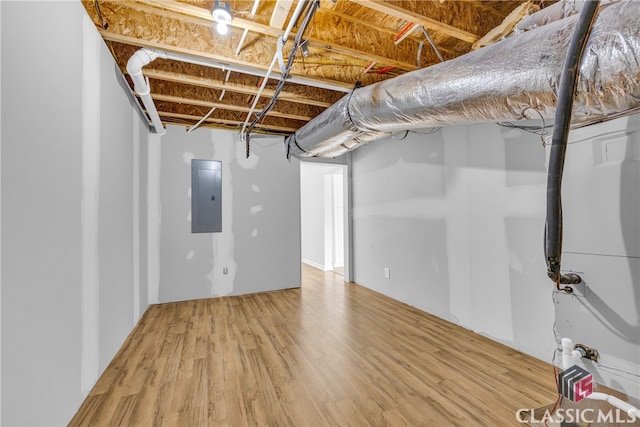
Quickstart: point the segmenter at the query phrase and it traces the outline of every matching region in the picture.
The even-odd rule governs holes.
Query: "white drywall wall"
[[[562,265],[564,269],[579,272],[586,285],[586,291],[573,295],[557,294],[556,314],[558,334],[598,350],[600,356],[599,365],[588,362],[582,363],[594,376],[595,380],[640,399],[640,116],[636,115],[578,130],[570,133],[563,183],[563,214],[565,218]]]
[[[104,44],[100,39],[101,57],[101,90],[99,102],[102,107],[100,111],[100,176],[99,199],[99,220],[100,292],[99,296],[100,330],[100,359],[99,372],[103,371],[116,353],[138,319],[133,319],[133,292],[134,288],[133,251],[134,212],[133,207],[133,149],[137,135],[133,127],[133,121],[139,119],[131,114],[132,108],[123,90],[117,83],[116,66]],[[99,38],[94,26],[92,34]]]
[[[148,217],[148,169],[147,165],[148,157],[148,144],[150,136],[145,125],[138,120],[134,120],[134,142],[138,144],[138,162],[134,162],[134,171],[137,165],[138,170],[136,187],[136,174],[134,173],[134,212],[136,204],[135,198],[137,192],[137,198],[138,216],[133,219],[138,222],[138,244],[139,248],[138,257],[139,265],[137,277],[134,272],[134,278],[138,277],[139,283],[138,289],[139,295],[138,300],[139,304],[137,312],[142,315],[150,303],[149,298],[149,287],[148,264],[149,260],[148,241],[148,228],[149,224]],[[134,270],[137,265],[134,261]],[[134,321],[138,320],[134,315]]]
[[[96,101],[101,97],[99,39],[90,36],[92,22],[85,16],[82,21],[82,33],[89,35],[82,43],[81,118],[81,190],[81,263],[81,390],[83,394],[88,393],[98,377],[100,372],[100,283],[100,248],[99,243],[100,209],[101,161],[100,155],[101,113],[100,104]]]
[[[81,230],[80,226],[81,188],[81,126],[77,123],[81,116],[82,47],[81,6],[69,3],[65,5],[4,2],[1,28],[2,34],[2,111],[3,115],[2,192],[3,250],[2,265],[2,328],[3,425],[65,424],[82,397],[80,387]],[[62,26],[46,35],[35,27],[59,14],[67,22],[76,22],[73,26]],[[42,79],[42,64],[47,64],[47,79]],[[39,55],[24,55],[25,50],[32,50]],[[37,126],[33,121],[34,114],[38,115]],[[37,114],[46,109],[48,114]],[[29,83],[28,91],[22,86]],[[62,60],[62,45],[65,53]]]
[[[559,332],[599,349],[612,369],[598,368],[597,379],[637,397],[638,353],[639,238],[638,116],[572,131],[565,176],[565,211],[564,268],[583,272],[591,295],[583,298],[558,295],[556,308],[552,300],[553,284],[547,279],[543,248],[543,236],[546,200],[546,153],[538,136],[489,124],[445,128],[432,135],[411,133],[402,141],[387,139],[353,151],[354,281],[551,363],[555,345],[553,325],[557,319]],[[613,160],[609,166],[602,163],[608,152]],[[383,279],[384,266],[390,268],[390,279]],[[635,378],[635,391],[629,378]]]
[[[2,261],[2,250],[1,252],[2,242],[2,198],[0,194],[0,426],[2,423],[2,348],[2,341],[1,337],[2,325],[2,267],[1,269]],[[0,29],[0,190],[2,187],[2,183],[1,178],[2,174],[2,170],[1,166],[2,162],[1,158],[2,150],[2,89],[2,36],[2,32]],[[2,23],[2,2],[0,2],[0,27]]]
[[[134,136],[132,108],[117,80],[113,59],[79,2],[3,2],[1,19],[2,153],[2,312],[2,425],[63,425],[69,422],[90,387],[118,349],[134,324],[133,312],[133,173],[132,144],[142,131]],[[142,311],[146,306],[146,299],[139,304]],[[41,25],[53,21],[57,25]]]
[[[188,134],[183,127],[169,126],[160,143],[149,141],[151,150],[160,150],[159,154],[149,157],[150,174],[159,178],[150,181],[149,185],[159,185],[160,191],[150,191],[157,196],[155,212],[158,212],[158,302],[164,302],[266,291],[300,286],[300,180],[298,159],[287,161],[281,138],[255,138],[252,143],[250,159],[245,159],[245,146],[234,132],[201,128]],[[222,161],[222,233],[191,233],[191,169],[190,162],[192,158]]]

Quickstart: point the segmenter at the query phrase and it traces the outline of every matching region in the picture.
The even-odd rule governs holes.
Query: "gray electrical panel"
[[[192,193],[191,202],[192,222],[192,233],[199,233],[222,232],[222,222],[221,209],[222,205],[221,178],[221,170],[222,166],[221,161],[193,159],[191,162],[191,183]]]

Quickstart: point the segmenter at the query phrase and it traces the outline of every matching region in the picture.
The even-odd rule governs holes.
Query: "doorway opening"
[[[347,165],[305,162],[301,160],[300,164],[301,188],[301,246],[302,262],[325,271],[333,271],[344,276],[347,282],[349,277],[348,256],[348,196]]]

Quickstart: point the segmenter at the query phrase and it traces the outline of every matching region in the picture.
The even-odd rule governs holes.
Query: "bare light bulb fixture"
[[[230,24],[232,19],[230,5],[228,2],[217,0],[215,0],[214,7],[212,13],[213,18],[217,23],[216,29],[219,34],[223,35],[227,34],[228,30],[228,24]]]
[[[228,27],[226,23],[220,22],[216,25],[216,28],[217,32],[221,35],[226,35],[228,32]]]

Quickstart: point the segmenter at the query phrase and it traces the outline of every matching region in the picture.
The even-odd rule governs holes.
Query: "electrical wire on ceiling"
[[[503,127],[522,130],[534,134],[539,135],[541,139],[542,146],[545,147],[547,143],[545,139],[549,134],[548,129],[553,129],[553,124],[547,126],[543,116],[538,110],[532,107],[526,107],[522,112],[522,116],[526,119],[525,112],[531,110],[538,114],[539,117],[542,122],[542,126],[530,125],[519,125],[508,121],[504,122],[497,122],[496,124]]]
[[[411,134],[422,135],[429,135],[434,134],[438,132],[443,128],[440,127],[436,127],[430,129],[426,131],[420,131],[408,130],[404,131],[404,133],[402,137],[398,138],[395,137],[396,133],[391,135],[391,139],[398,140],[404,140],[411,132]]]
[[[199,127],[204,121],[210,117],[213,112],[218,108],[214,106],[214,107],[211,108],[209,112],[202,117],[199,121],[188,130],[187,133],[190,133]],[[226,93],[226,89],[223,89],[218,99],[218,101],[222,101]],[[231,71],[229,69],[226,74],[225,81],[225,83],[227,83],[229,79]]]
[[[429,43],[436,54],[440,61],[440,62],[444,62],[444,58],[425,28],[422,25],[421,29],[426,39]],[[422,68],[421,61],[421,57],[422,51],[425,41],[426,40],[422,40],[419,44],[417,54],[417,64],[418,68]]]
[[[100,25],[104,30],[108,29],[109,25],[104,19],[99,3],[99,0],[94,0],[94,7],[100,21]],[[114,58],[117,58],[117,56],[112,45],[111,41],[107,41],[107,45],[111,53]]]
[[[313,0],[307,8],[297,33],[296,34],[293,45],[286,64],[283,71],[281,69],[281,76],[277,86],[271,99],[265,108],[258,113],[247,129],[245,133],[247,144],[247,156],[249,153],[249,137],[254,127],[265,118],[269,111],[274,107],[278,97],[284,86],[289,76],[291,68],[293,67],[295,55],[304,43],[303,36],[309,24],[320,4],[318,0]]]
[[[100,20],[100,24],[103,29],[107,29],[108,27],[108,23],[105,23],[100,7],[99,2],[99,0],[94,0],[94,7],[98,16],[99,20]]]
[[[544,122],[542,126],[528,125],[518,125],[514,123],[510,122],[497,122],[496,124],[502,127],[521,130],[526,132],[540,136],[541,144],[544,148],[547,144],[546,138],[550,135],[548,130],[553,129],[553,125],[545,125]]]
[[[404,133],[404,135],[402,137],[398,138],[395,137],[395,134],[391,135],[391,137],[392,139],[401,141],[405,139],[406,139],[407,135],[408,137],[409,132],[407,129]]]
[[[430,135],[438,132],[443,128],[441,127],[434,127],[436,128],[432,128],[427,131],[415,131],[411,130],[408,132],[420,135]]]

